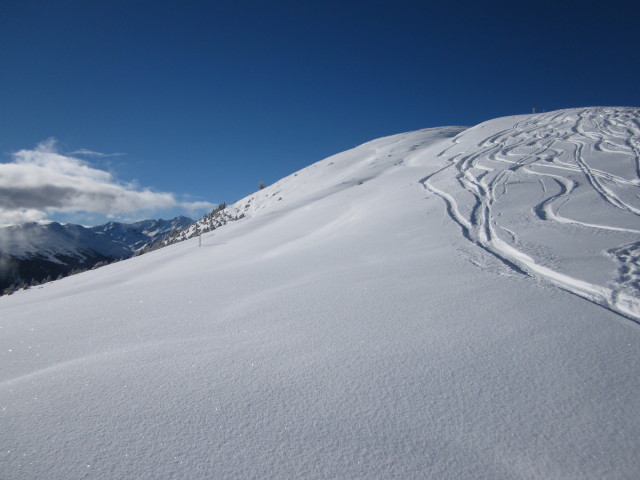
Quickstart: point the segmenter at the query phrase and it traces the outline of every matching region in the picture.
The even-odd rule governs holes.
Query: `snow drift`
[[[90,272],[0,299],[0,414],[2,418],[0,472],[6,478],[507,478],[633,478],[640,469],[640,363],[638,238],[640,109],[590,108],[495,119],[472,128],[444,127],[382,138],[316,163],[227,208],[232,216],[242,218],[196,238]]]

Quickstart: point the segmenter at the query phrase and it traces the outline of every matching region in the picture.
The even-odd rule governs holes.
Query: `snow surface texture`
[[[595,108],[496,119],[470,129],[452,127],[424,130],[380,139],[314,164],[227,208],[246,217],[203,235],[200,248],[197,237],[153,252],[0,299],[0,479],[233,478],[635,479],[640,469],[640,335],[638,323],[638,109]]]

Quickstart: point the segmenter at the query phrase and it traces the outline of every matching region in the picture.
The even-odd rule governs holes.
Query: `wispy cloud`
[[[88,162],[74,156],[80,154],[98,156],[102,154],[85,150],[77,151],[73,154],[63,154],[57,151],[55,138],[38,144],[34,150],[21,150],[13,154],[11,163],[0,163],[0,225],[5,225],[44,220],[50,214],[58,212],[88,212],[111,216],[179,207],[191,212],[214,207],[210,202],[179,202],[173,193],[155,192],[146,188],[141,188],[133,183],[118,182],[111,173],[91,166]]]
[[[124,153],[112,153],[110,154],[98,152],[86,149],[80,149],[69,153],[69,155],[75,155],[89,157],[97,157],[102,158],[119,157],[125,155]]]

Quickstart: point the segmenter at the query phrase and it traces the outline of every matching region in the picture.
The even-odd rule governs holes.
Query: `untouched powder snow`
[[[379,139],[318,162],[229,207],[231,214],[246,216],[202,236],[202,247],[195,238],[122,262],[0,298],[0,478],[47,479],[369,478],[498,479],[529,478],[634,479],[640,470],[639,209],[639,109],[591,108],[496,119],[469,129],[450,127],[424,130]]]

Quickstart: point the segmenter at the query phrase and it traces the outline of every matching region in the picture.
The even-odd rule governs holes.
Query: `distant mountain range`
[[[0,228],[0,292],[27,284],[40,283],[48,279],[54,279],[74,272],[93,268],[97,265],[131,257],[139,250],[191,225],[194,221],[188,217],[181,216],[168,220],[145,220],[129,224],[112,222],[89,228],[78,225],[53,223],[45,224],[30,223],[14,226]]]

